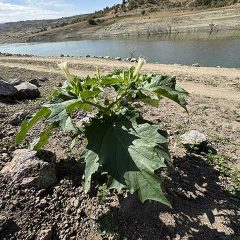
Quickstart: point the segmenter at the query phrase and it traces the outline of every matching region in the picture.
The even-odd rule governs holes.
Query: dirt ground
[[[142,205],[134,195],[111,193],[104,202],[99,203],[95,187],[89,195],[83,193],[81,182],[82,166],[76,161],[83,147],[82,141],[72,152],[68,149],[69,138],[68,134],[56,132],[45,149],[57,154],[57,163],[58,183],[50,189],[40,192],[33,189],[24,190],[9,185],[8,181],[0,177],[0,214],[9,216],[11,220],[8,227],[4,232],[0,232],[0,239],[38,239],[39,232],[44,229],[53,228],[53,239],[104,239],[183,240],[187,239],[200,240],[240,240],[239,200],[227,191],[228,179],[224,178],[214,166],[209,165],[206,156],[187,153],[180,141],[180,135],[194,129],[206,134],[211,145],[216,149],[218,154],[228,158],[228,166],[240,169],[240,110],[240,69],[191,67],[176,65],[146,64],[143,68],[144,72],[162,73],[176,76],[179,85],[189,91],[188,106],[189,115],[177,106],[167,100],[163,100],[161,106],[157,109],[141,106],[145,117],[154,121],[160,128],[168,130],[170,150],[175,168],[174,172],[167,174],[169,181],[166,188],[167,195],[172,204],[172,209],[167,208],[156,202],[146,202]],[[0,169],[9,161],[15,148],[14,139],[19,126],[12,126],[9,121],[14,113],[21,110],[30,113],[38,109],[41,103],[45,101],[54,88],[64,81],[57,67],[57,63],[65,61],[69,62],[71,73],[82,76],[95,74],[95,67],[99,66],[103,74],[118,68],[126,68],[133,64],[126,62],[101,59],[78,58],[8,57],[0,56],[0,76],[7,80],[18,78],[28,81],[39,76],[47,76],[50,81],[42,83],[40,88],[41,98],[35,100],[10,103],[0,103]],[[29,136],[29,140],[39,132],[42,126],[40,124]],[[42,200],[46,200],[46,205],[41,207],[37,204]],[[73,199],[78,199],[79,204],[72,206]]]

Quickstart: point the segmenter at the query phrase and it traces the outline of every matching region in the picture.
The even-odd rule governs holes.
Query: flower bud
[[[65,76],[68,82],[69,80],[69,83],[72,79],[72,77],[69,71],[68,64],[67,62],[62,62],[64,63],[61,63],[58,65],[61,70]]]
[[[142,58],[139,58],[137,67],[135,69],[133,76],[134,76],[138,75],[143,65],[146,61]]]

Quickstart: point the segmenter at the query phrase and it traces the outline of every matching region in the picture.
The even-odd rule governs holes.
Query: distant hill
[[[26,31],[24,32],[39,31],[44,31],[48,28],[51,28],[62,27],[69,24],[80,21],[88,16],[88,14],[83,14],[85,15],[78,15],[69,17],[65,17],[57,19],[51,19],[35,20],[31,20],[15,22],[9,22],[0,24],[0,33],[6,33],[10,31],[13,32]]]
[[[234,4],[238,2],[238,0],[129,0],[127,1],[123,0],[123,4],[127,6],[130,9],[135,9],[139,8],[152,7],[157,6],[170,8],[179,7],[188,7],[186,6],[195,7],[201,6],[216,7],[221,7]]]
[[[101,37],[118,36],[141,35],[152,35],[169,34],[186,32],[190,33],[196,31],[210,32],[215,31],[239,29],[240,7],[239,0],[147,0],[123,0],[121,4],[118,4],[111,7],[107,7],[100,11],[88,14],[49,20],[33,20],[10,23],[0,24],[0,42],[23,42],[46,41],[53,41],[76,40],[86,37]],[[211,13],[211,8],[214,8],[215,13]],[[227,9],[219,8],[227,5]]]

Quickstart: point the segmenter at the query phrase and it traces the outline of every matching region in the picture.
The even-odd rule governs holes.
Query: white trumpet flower
[[[67,62],[63,62],[58,65],[61,70],[65,76],[68,82],[69,80],[69,83],[72,79],[72,77],[69,71],[68,64]]]
[[[146,62],[145,59],[141,58],[139,58],[137,67],[135,69],[133,76],[135,76],[139,74],[142,67],[145,62]]]

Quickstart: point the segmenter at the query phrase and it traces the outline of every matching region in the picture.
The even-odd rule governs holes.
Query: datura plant
[[[141,115],[139,109],[134,108],[134,102],[140,102],[154,107],[158,107],[161,99],[166,98],[170,99],[177,103],[186,110],[186,97],[188,93],[177,85],[175,77],[151,74],[147,75],[140,74],[140,69],[144,63],[144,59],[139,59],[138,64],[136,68],[132,67],[128,70],[119,70],[109,74],[101,76],[97,67],[97,74],[93,77],[89,76],[83,79],[70,74],[67,64],[63,63],[59,65],[67,80],[62,87],[53,92],[48,103],[44,104],[40,110],[29,120],[23,122],[20,130],[16,138],[17,145],[22,143],[28,132],[39,121],[44,120],[45,126],[38,139],[31,143],[31,148],[37,150],[43,147],[47,142],[55,128],[59,128],[64,131],[70,131],[74,142],[81,136],[86,138],[86,149],[80,158],[85,160],[84,185],[85,192],[90,191],[91,178],[94,173],[99,172],[106,175],[108,189],[116,188],[118,191],[125,189],[132,193],[136,192],[143,203],[146,199],[158,201],[169,206],[171,206],[162,189],[162,178],[156,174],[156,170],[167,168],[171,162],[170,156],[168,151],[167,136],[165,131],[159,130],[158,126],[144,119]],[[92,112],[90,117],[87,122],[82,121],[82,125],[76,124],[74,117],[76,111],[81,111]]]

